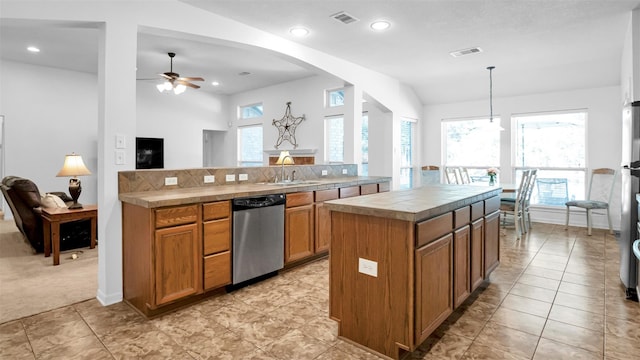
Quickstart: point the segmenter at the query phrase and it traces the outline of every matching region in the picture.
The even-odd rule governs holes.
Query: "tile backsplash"
[[[259,167],[205,168],[166,170],[168,169],[137,170],[122,171],[118,173],[118,181],[119,193],[141,192],[172,189],[250,183],[273,182],[276,177],[280,180],[282,166],[265,166]],[[357,175],[357,164],[341,164],[337,165],[288,165],[284,167],[286,179],[295,170],[295,179],[304,180],[310,180],[324,178],[352,177]],[[165,185],[165,178],[177,177],[177,185]],[[204,183],[204,176],[215,176],[215,181],[210,183]],[[234,181],[226,181],[227,175],[233,175]],[[247,174],[247,180],[239,180],[241,175]],[[347,169],[347,174],[343,174],[343,169]],[[327,175],[323,176],[322,171],[326,171]]]

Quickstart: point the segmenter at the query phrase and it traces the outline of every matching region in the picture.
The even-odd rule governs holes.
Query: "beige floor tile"
[[[534,259],[531,263],[531,265],[544,268],[551,269],[551,270],[564,271],[566,266],[566,263],[560,263],[552,261],[544,260],[540,260]]]
[[[424,343],[419,346],[417,353],[422,353],[421,357],[412,356],[413,358],[428,359],[460,359],[470,346],[473,340],[469,338],[464,337],[453,334],[445,334],[441,337],[433,336],[427,339]]]
[[[510,294],[504,300],[500,307],[502,307],[545,318],[547,317],[551,308],[551,303],[549,303],[520,296]]]
[[[581,310],[568,307],[557,304],[554,304],[549,315],[549,319],[581,327],[599,332],[604,332],[604,315],[600,314],[592,313]]]
[[[600,314],[604,314],[604,299],[588,298],[576,295],[566,293],[558,292],[554,301],[554,304],[557,304],[577,309]]]
[[[539,287],[528,285],[520,283],[516,283],[510,291],[510,294],[513,294],[529,298],[546,302],[552,303],[556,295],[556,291],[551,290]]]
[[[37,358],[43,360],[48,359],[57,360],[55,359],[100,360],[114,359],[111,354],[95,336],[85,336],[72,339],[62,344],[50,347],[39,353]]]
[[[539,337],[517,330],[509,328],[493,323],[489,322],[478,335],[474,341],[482,345],[498,348],[520,357],[529,358],[533,357]]]
[[[610,334],[605,333],[605,359],[625,360],[637,358],[640,353],[640,342],[636,340],[637,341],[631,341],[626,337],[620,337]]]
[[[9,359],[35,359],[35,356],[30,345],[22,323],[21,321],[13,321],[4,324],[0,324],[0,356]]]
[[[568,273],[564,273],[562,280],[564,282],[569,282],[582,285],[593,287],[599,289],[604,289],[604,278],[600,277],[595,278],[579,274]]]
[[[542,334],[542,338],[553,340],[565,344],[577,347],[589,351],[601,354],[603,354],[604,341],[602,333],[553,320],[548,320]]]
[[[525,357],[497,347],[484,345],[474,341],[467,351],[462,357],[461,359],[466,360],[493,360],[497,359],[508,360],[527,360],[531,357]]]
[[[580,348],[568,345],[544,338],[541,338],[537,347],[533,359],[536,360],[562,359],[583,360],[602,360],[603,358],[602,354],[588,351]]]
[[[550,290],[555,291],[557,290],[560,283],[560,281],[546,278],[527,274],[523,274],[518,280],[518,283],[524,284],[526,285],[535,286],[543,288]]]
[[[556,280],[561,280],[563,275],[563,271],[548,269],[531,265],[523,272],[526,274]]]
[[[605,330],[607,334],[615,335],[615,336],[623,338],[627,338],[632,341],[640,342],[640,318],[635,318],[623,319],[612,317],[607,317],[605,321]]]
[[[533,335],[540,336],[544,327],[547,318],[533,315],[502,307],[500,307],[493,315],[489,321],[495,323],[495,324],[522,331]]]
[[[373,353],[365,350],[359,347],[342,340],[339,340],[334,347],[334,348],[350,355],[351,358],[361,360],[377,360],[382,358]]]
[[[605,293],[604,289],[600,289],[591,287],[586,285],[576,284],[575,283],[562,281],[558,289],[559,292],[567,293],[571,294],[585,297],[598,298],[604,298]]]

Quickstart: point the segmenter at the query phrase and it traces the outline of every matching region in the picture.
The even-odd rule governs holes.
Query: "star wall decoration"
[[[277,127],[279,135],[277,142],[274,146],[277,150],[284,140],[289,141],[293,145],[294,149],[298,147],[297,141],[295,135],[295,131],[297,127],[301,122],[305,120],[304,114],[300,117],[295,117],[291,115],[291,110],[290,108],[291,102],[287,102],[286,105],[287,105],[284,116],[279,120],[273,119],[272,125]]]

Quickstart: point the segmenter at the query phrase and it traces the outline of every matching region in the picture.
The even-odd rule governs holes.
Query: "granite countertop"
[[[327,201],[324,206],[329,210],[403,220],[417,222],[460,208],[496,195],[500,195],[502,188],[498,187],[467,185],[454,185],[444,184],[442,185],[432,185],[414,189],[381,193],[364,196]]]
[[[321,179],[313,179],[302,183],[282,185],[278,184],[254,183],[223,185],[216,185],[165,190],[125,193],[119,194],[119,201],[147,208],[154,208],[167,206],[184,205],[214,201],[227,200],[240,197],[308,191],[331,189],[352,186],[392,181],[390,177],[373,177],[352,177]]]

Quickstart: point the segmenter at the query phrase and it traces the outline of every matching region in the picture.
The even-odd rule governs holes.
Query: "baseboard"
[[[123,299],[123,293],[121,292],[113,294],[107,295],[103,293],[99,288],[97,291],[96,297],[99,302],[104,306],[106,306],[121,302]]]

